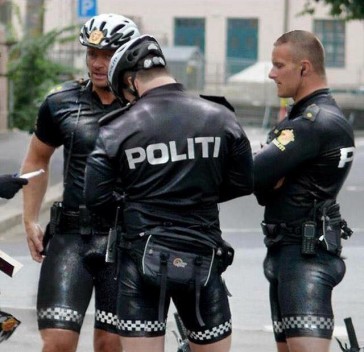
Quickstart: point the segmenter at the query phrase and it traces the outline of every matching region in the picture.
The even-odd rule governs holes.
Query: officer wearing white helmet
[[[60,351],[76,351],[80,332],[87,308],[94,290],[95,296],[94,347],[95,352],[118,351],[122,350],[116,324],[116,286],[114,265],[105,261],[108,233],[111,224],[103,218],[87,211],[83,195],[84,173],[87,156],[92,151],[98,132],[99,120],[103,115],[120,107],[120,103],[108,87],[107,75],[109,62],[116,49],[130,40],[139,36],[139,31],[135,23],[126,17],[114,14],[102,14],[89,19],[80,30],[80,43],[86,47],[86,61],[89,79],[69,82],[60,85],[50,92],[40,107],[35,130],[22,166],[23,173],[41,169],[46,170],[43,174],[30,180],[24,192],[24,225],[31,257],[37,262],[42,263],[37,296],[37,309],[38,325],[43,342],[43,351],[51,352]],[[38,223],[39,211],[47,188],[49,164],[54,151],[63,145],[64,155],[64,188],[62,200],[52,205],[50,222],[45,231]]]

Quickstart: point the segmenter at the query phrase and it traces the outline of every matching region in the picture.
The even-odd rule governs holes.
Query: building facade
[[[137,23],[142,32],[154,35],[164,47],[187,46],[199,48],[204,60],[204,90],[209,93],[221,93],[230,92],[235,95],[234,90],[225,90],[229,77],[257,62],[270,62],[273,42],[283,33],[290,30],[301,29],[315,32],[322,41],[326,52],[328,82],[331,87],[344,89],[364,86],[364,28],[363,21],[354,21],[346,22],[338,18],[332,18],[329,14],[329,7],[317,3],[314,15],[301,15],[306,0],[184,0],[178,2],[166,0],[85,0],[45,0],[45,31],[68,26],[73,23],[82,24],[86,20],[80,6],[87,10],[94,5],[91,12],[102,13],[119,13],[131,18]],[[84,49],[76,42],[59,49],[59,56],[69,64],[78,67],[84,67]],[[14,0],[20,9],[20,13],[24,14],[26,0]]]

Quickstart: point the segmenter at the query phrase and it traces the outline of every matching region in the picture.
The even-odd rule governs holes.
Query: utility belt
[[[55,202],[51,208],[51,212],[49,228],[50,234],[51,236],[57,233],[79,234],[84,236],[95,235],[107,235],[110,228],[110,223],[105,219],[89,211],[84,205],[80,206],[78,211],[64,209],[62,202]]]
[[[341,218],[339,211],[339,205],[332,200],[321,203],[318,208],[316,204],[314,206],[312,219],[304,220],[290,224],[282,223],[277,224],[261,223],[262,231],[265,236],[264,243],[269,248],[278,244],[301,243],[301,254],[308,256],[314,256],[317,252],[318,248],[323,248],[329,252],[339,256],[342,250],[341,239],[347,239],[352,235],[353,231],[347,226],[347,222]]]
[[[327,225],[322,222],[317,223],[312,221],[305,221],[299,226],[294,226],[282,223],[280,224],[268,224],[264,222],[261,223],[262,231],[265,236],[264,243],[269,248],[281,243],[301,243],[301,253],[308,256],[316,254],[318,248],[322,248],[336,255],[340,255],[342,250],[341,239],[347,239],[352,235],[352,230],[347,225],[345,220],[341,219],[337,224],[333,224]]]

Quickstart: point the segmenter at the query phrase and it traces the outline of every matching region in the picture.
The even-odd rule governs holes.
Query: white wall
[[[173,25],[174,17],[204,17],[206,21],[205,56],[208,80],[219,82],[223,73],[226,49],[226,18],[231,17],[248,17],[259,18],[259,30],[258,60],[264,61],[270,60],[272,44],[284,31],[284,10],[285,0],[182,0],[178,2],[170,0],[98,0],[98,13],[109,12],[117,13],[136,18],[143,32],[155,35],[163,45],[173,45]],[[346,23],[346,68],[327,69],[329,83],[334,86],[339,85],[364,85],[364,22],[354,21]],[[45,30],[56,27],[61,28],[77,21],[85,22],[76,18],[76,0],[46,0]],[[303,8],[305,0],[289,0],[288,23],[288,30],[297,29],[313,30],[313,18],[321,19],[332,18],[328,15],[329,7],[318,6],[314,17],[308,15],[302,16],[297,15]],[[25,0],[15,0],[20,6],[24,10]]]

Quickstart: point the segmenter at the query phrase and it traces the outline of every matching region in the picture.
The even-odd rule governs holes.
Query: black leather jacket
[[[336,198],[348,174],[352,164],[354,152],[354,141],[353,130],[327,89],[317,91],[295,104],[289,112],[287,117],[270,132],[268,139],[268,145],[255,155],[254,160],[255,193],[261,205],[265,205],[265,212],[264,219],[266,223],[291,223],[301,219],[307,219],[315,201],[319,202]],[[283,186],[274,191],[274,186],[284,177]]]
[[[120,107],[120,103],[115,100],[112,105],[103,105],[97,95],[92,92],[92,88],[91,81],[73,81],[67,82],[54,89],[46,98],[39,110],[35,133],[38,138],[43,142],[54,147],[64,146],[64,183],[63,204],[65,208],[78,210],[80,204],[84,204],[83,197],[84,175],[87,157],[94,147],[99,127],[98,121],[105,114]]]
[[[158,219],[178,218],[179,211],[184,222],[194,218],[203,223],[218,222],[217,203],[252,193],[253,189],[253,178],[252,155],[250,143],[232,111],[221,105],[204,99],[190,96],[185,93],[181,85],[176,83],[162,86],[148,91],[129,109],[101,128],[95,149],[88,161],[85,193],[87,205],[94,211],[107,211],[107,206],[113,203],[115,199],[113,192],[119,177],[126,194],[126,204],[136,204],[138,217],[135,226],[131,232],[139,231]]]

